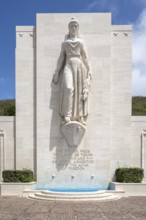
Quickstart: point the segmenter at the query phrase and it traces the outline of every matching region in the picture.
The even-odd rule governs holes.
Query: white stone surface
[[[109,175],[110,163],[110,104],[111,106],[110,97],[110,62],[111,58],[110,54],[111,46],[111,14],[106,13],[104,14],[86,14],[38,14],[37,17],[37,73],[37,179],[38,187],[61,188],[107,188],[110,177]],[[76,17],[80,24],[80,33],[86,44],[92,68],[93,76],[91,91],[89,99],[90,105],[90,114],[88,120],[86,133],[80,145],[75,149],[69,149],[63,137],[60,132],[60,119],[58,114],[59,86],[51,84],[53,74],[56,68],[56,64],[60,49],[61,42],[68,31],[67,25],[71,17]],[[93,173],[95,177],[91,179]],[[54,174],[55,178],[51,179]]]
[[[146,116],[132,116],[132,166],[139,167],[143,168],[144,170],[144,182],[146,179]]]
[[[32,190],[36,188],[36,182],[24,183],[8,183],[0,182],[0,195],[6,196],[13,195],[22,196],[23,194],[23,190]]]
[[[53,76],[53,81],[56,85],[58,83],[60,77],[60,88],[61,86],[59,102],[60,101],[59,113],[62,117],[62,121],[66,123],[71,121],[75,121],[85,124],[87,120],[89,112],[88,109],[88,99],[90,91],[90,80],[92,79],[92,75],[91,68],[85,42],[81,37],[79,31],[79,21],[74,17],[69,20],[68,26],[68,32],[65,36],[65,38],[61,44],[61,49],[59,57],[57,62],[57,66],[55,72]]]
[[[2,181],[2,171],[5,169],[14,169],[15,165],[15,154],[14,156],[15,148],[15,139],[14,141],[15,135],[15,129],[14,131],[15,125],[15,117],[9,116],[0,116],[0,181]]]
[[[111,28],[111,73],[112,71],[111,80],[111,137],[111,149],[110,153],[111,157],[110,166],[110,176],[114,178],[114,173],[117,167],[128,166],[132,166],[131,159],[131,103],[132,89],[131,85],[132,79],[132,68],[131,64],[132,56],[131,51],[132,53],[131,46],[131,26],[117,26],[112,25]]]
[[[36,121],[35,114],[36,116],[35,107],[35,103],[36,97],[35,99],[36,91],[36,60],[35,55],[36,57],[35,50],[35,28],[32,26],[25,27],[19,26],[21,27],[16,27],[16,150],[16,169],[28,168],[32,169],[35,174],[36,162],[35,158],[36,152],[36,148],[35,127]]]
[[[61,132],[63,135],[65,140],[69,147],[78,147],[81,142],[86,131],[86,127],[81,124],[82,123],[72,121],[67,123],[66,123],[63,125],[61,125]]]
[[[146,183],[123,183],[111,182],[110,185],[110,189],[113,190],[121,190],[125,191],[125,195],[128,196],[146,196]]]
[[[73,193],[69,192],[63,193],[59,192],[45,191],[38,191],[37,193],[31,194],[33,193],[28,194],[28,198],[35,199],[35,200],[50,201],[65,201],[69,202],[92,201],[112,201],[120,199],[122,197],[118,194],[122,194],[121,192],[117,193],[113,193],[108,191],[104,191],[90,192],[86,193],[88,192]]]

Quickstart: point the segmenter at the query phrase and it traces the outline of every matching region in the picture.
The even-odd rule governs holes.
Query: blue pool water
[[[73,188],[73,189],[59,188],[55,189],[57,188],[53,189],[55,188],[37,188],[37,190],[46,190],[54,192],[76,192],[74,193],[79,192],[96,192],[100,190],[108,190],[105,188],[90,188],[92,189],[88,188],[80,188],[82,189],[78,188],[80,189]]]

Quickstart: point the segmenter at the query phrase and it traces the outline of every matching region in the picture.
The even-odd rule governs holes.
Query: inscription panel
[[[92,164],[94,163],[93,159],[93,155],[90,150],[76,150],[74,154],[72,155],[68,164],[68,169],[71,170],[84,170]],[[68,161],[68,159],[70,152],[67,150],[66,150],[63,155],[63,159],[65,161],[63,162]],[[53,161],[51,162],[55,163],[57,162],[56,159],[56,153],[54,153],[53,156]]]

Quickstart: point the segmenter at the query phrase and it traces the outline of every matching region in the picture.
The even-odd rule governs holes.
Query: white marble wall
[[[2,171],[6,169],[14,169],[15,167],[15,131],[15,117],[9,116],[10,117],[4,116],[0,116],[0,182],[2,179]]]
[[[116,168],[123,166],[131,166],[131,103],[132,89],[131,85],[132,81],[132,53],[131,55],[132,50],[131,45],[132,47],[131,40],[131,26],[119,25],[112,25],[111,28],[111,73],[112,71],[111,80],[111,148],[110,155],[111,159],[110,166],[111,177],[113,176]]]
[[[16,169],[26,168],[30,168],[35,171],[35,154],[36,150],[35,139],[35,126],[36,122],[35,115],[35,87],[36,83],[35,81],[36,77],[35,48],[35,28],[31,26],[17,26],[16,29],[16,150]]]
[[[111,41],[111,14],[105,13],[107,14],[97,14],[38,14],[37,17],[37,96],[37,175],[38,187],[63,188],[106,188],[110,178],[109,174],[110,164],[110,88]],[[93,73],[93,79],[91,83],[90,106],[90,114],[88,120],[87,130],[83,140],[79,147],[76,149],[72,148],[68,148],[60,132],[60,121],[58,113],[59,89],[59,85],[53,85],[51,81],[56,65],[60,50],[60,47],[66,33],[68,33],[68,23],[73,16],[77,17],[80,24],[80,31],[81,37],[85,40],[91,62]],[[88,154],[90,162],[83,158],[85,153]],[[83,162],[77,162],[77,160],[83,160]],[[76,153],[78,149],[79,154]]]
[[[144,182],[146,179],[146,116],[132,116],[132,166],[136,167],[140,167],[144,169]]]

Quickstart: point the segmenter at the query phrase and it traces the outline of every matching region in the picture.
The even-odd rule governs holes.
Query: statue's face
[[[78,33],[79,26],[77,22],[71,22],[69,25],[69,31],[72,36],[76,36]]]

